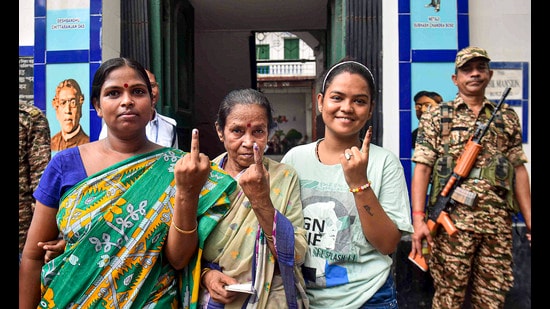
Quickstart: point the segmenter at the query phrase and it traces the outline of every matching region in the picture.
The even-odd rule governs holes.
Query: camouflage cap
[[[458,52],[456,56],[455,64],[455,68],[459,68],[472,59],[475,58],[479,57],[487,59],[489,61],[491,60],[488,55],[487,51],[483,49],[478,47],[474,47],[470,46],[463,49]]]

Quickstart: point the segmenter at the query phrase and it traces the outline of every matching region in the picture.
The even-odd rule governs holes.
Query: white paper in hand
[[[253,286],[252,287],[252,282],[246,282],[248,283],[244,283],[228,285],[224,286],[225,289],[231,291],[246,293],[250,294],[254,294],[255,292],[255,290]]]

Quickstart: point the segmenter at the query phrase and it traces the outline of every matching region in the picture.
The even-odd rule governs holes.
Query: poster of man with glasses
[[[51,137],[51,146],[52,152],[56,152],[71,147],[90,142],[89,134],[87,135],[80,123],[81,118],[83,114],[82,109],[85,97],[78,82],[74,79],[70,78],[62,81],[57,85],[54,98],[52,100],[52,105],[55,111],[55,114],[61,130]]]

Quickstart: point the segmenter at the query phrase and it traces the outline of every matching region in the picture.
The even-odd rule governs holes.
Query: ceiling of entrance
[[[250,29],[258,31],[296,31],[326,29],[327,0],[189,0],[195,11],[195,29],[201,31],[217,30],[221,29],[226,30],[246,30]]]

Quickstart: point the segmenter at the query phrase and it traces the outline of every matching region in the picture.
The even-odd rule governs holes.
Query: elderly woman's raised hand
[[[255,143],[253,148],[254,154],[254,163],[249,166],[240,177],[238,181],[249,201],[254,205],[258,202],[270,200],[269,174],[263,163],[263,155],[256,143]]]

